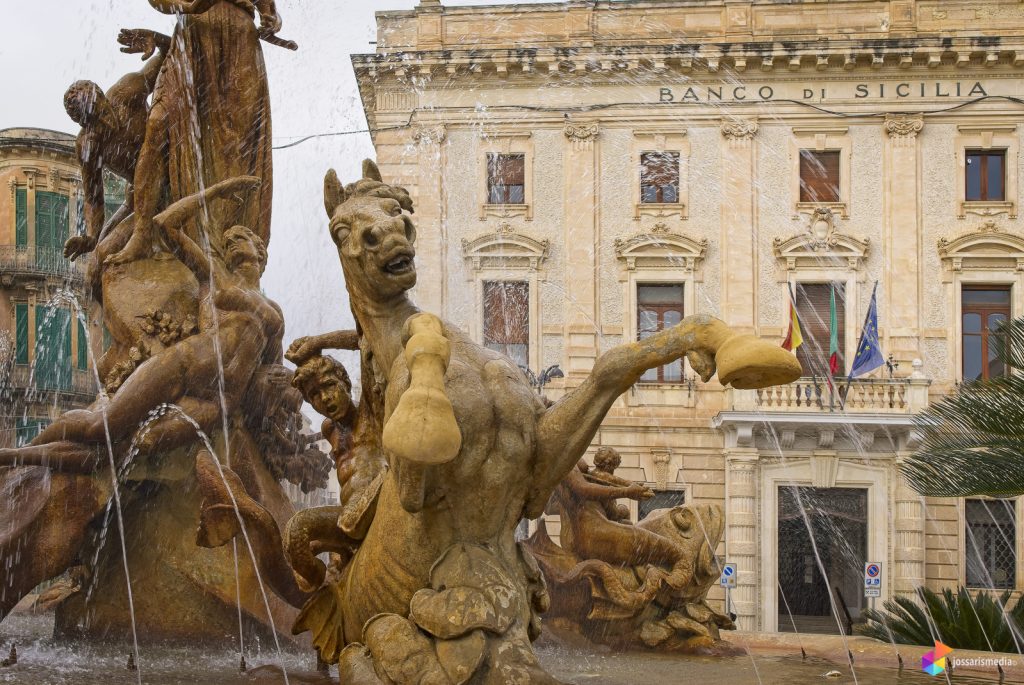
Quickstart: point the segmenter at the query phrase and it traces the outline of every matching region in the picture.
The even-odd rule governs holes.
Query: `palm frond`
[[[905,461],[900,468],[911,486],[922,495],[952,497],[981,495],[998,496],[1014,496],[1024,493],[1024,375],[1011,375],[961,385],[956,393],[948,396],[925,411],[915,421],[923,440],[917,452]],[[1011,343],[1007,354],[1024,355],[1024,318],[1009,326]],[[1019,347],[1012,341],[1022,337]]]
[[[1019,652],[1021,619],[1024,615],[1024,602],[1018,601],[1011,607],[1011,595],[1007,591],[997,599],[984,590],[973,597],[965,588],[945,589],[940,593],[922,587],[917,590],[918,601],[902,596],[884,601],[882,610],[867,609],[862,615],[868,622],[857,629],[860,634],[882,641],[929,646],[938,639],[952,648],[1002,652]]]

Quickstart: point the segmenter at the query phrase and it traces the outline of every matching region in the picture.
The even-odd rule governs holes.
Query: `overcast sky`
[[[175,20],[152,9],[146,0],[8,0],[4,5],[0,31],[0,127],[29,126],[78,133],[62,107],[63,92],[74,80],[88,78],[106,89],[127,72],[141,68],[140,56],[120,54],[116,38],[120,28],[150,28],[170,34]],[[284,308],[286,321],[285,344],[296,337],[352,325],[336,253],[327,233],[322,201],[322,178],[328,167],[335,167],[343,181],[353,180],[363,158],[373,154],[368,134],[313,139],[296,147],[274,151],[274,207],[269,267],[262,282],[266,292]],[[274,141],[276,146],[308,134],[365,129],[366,124],[356,88],[349,54],[373,52],[375,36],[374,10],[413,8],[416,0],[276,0],[284,23],[280,36],[299,42],[300,51],[292,52],[264,44],[272,101]],[[448,6],[473,2],[444,2]]]

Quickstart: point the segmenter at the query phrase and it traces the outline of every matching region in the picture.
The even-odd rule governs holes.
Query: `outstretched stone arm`
[[[680,324],[642,340],[618,346],[599,357],[592,372],[579,387],[566,395],[543,414],[538,425],[539,456],[534,477],[535,494],[528,506],[527,517],[539,516],[551,491],[574,466],[592,440],[604,417],[616,399],[638,381],[644,372],[686,356],[691,366],[706,383],[718,368],[721,383],[733,383],[736,387],[751,388],[791,382],[800,376],[800,367],[794,355],[771,343],[748,336],[738,336],[721,320],[704,315],[686,317]],[[720,354],[727,342],[730,348],[724,356]]]
[[[287,360],[298,365],[327,349],[359,350],[359,333],[355,330],[338,330],[317,335],[301,337],[293,341],[284,356]]]

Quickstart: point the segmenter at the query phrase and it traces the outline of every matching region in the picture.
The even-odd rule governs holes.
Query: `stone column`
[[[756,151],[753,141],[759,126],[754,120],[725,120],[721,127],[723,140],[721,169],[725,170],[722,182],[721,224],[722,296],[721,317],[731,326],[743,333],[756,333],[757,253],[757,227],[755,177],[756,167]]]
[[[901,450],[897,454],[895,465],[896,473],[894,531],[893,547],[892,594],[913,597],[916,589],[925,584],[925,510],[923,498],[910,487],[899,473],[900,464],[913,452]]]
[[[759,617],[761,603],[759,599],[759,581],[760,575],[759,546],[758,457],[758,450],[750,445],[725,448],[726,470],[725,539],[726,561],[737,564],[737,588],[732,591],[732,610],[737,613],[737,627],[742,630],[757,630],[762,627]],[[752,443],[752,439],[742,440],[744,428],[740,427],[738,431],[740,442]]]
[[[565,124],[564,132],[569,146],[564,159],[564,202],[567,209],[564,215],[565,282],[566,300],[565,330],[567,374],[578,381],[591,370],[597,355],[597,336],[598,314],[596,288],[597,282],[597,262],[599,255],[597,224],[598,200],[598,145],[599,129],[597,123],[572,124]]]
[[[446,165],[446,128],[442,123],[431,126],[422,126],[413,130],[412,136],[418,155],[416,166],[419,172],[415,213],[417,229],[416,251],[417,269],[421,275],[431,274],[418,279],[415,289],[415,301],[425,311],[435,312],[444,318],[447,314],[448,248],[446,206],[444,182]]]
[[[919,156],[917,137],[923,126],[923,118],[919,115],[913,116],[900,115],[886,117],[884,125],[887,140],[883,181],[886,204],[884,227],[885,272],[889,280],[882,288],[886,307],[888,350],[902,363],[907,364],[919,355],[920,312],[922,304],[921,289],[920,193]]]

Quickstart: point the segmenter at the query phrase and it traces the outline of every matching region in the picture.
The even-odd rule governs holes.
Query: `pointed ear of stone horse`
[[[329,219],[333,218],[334,210],[346,200],[346,193],[344,187],[339,180],[335,169],[330,169],[327,173],[324,180],[324,204],[325,210]]]
[[[370,159],[364,159],[362,167],[362,172],[363,178],[379,182],[384,182],[378,167],[374,161]]]

